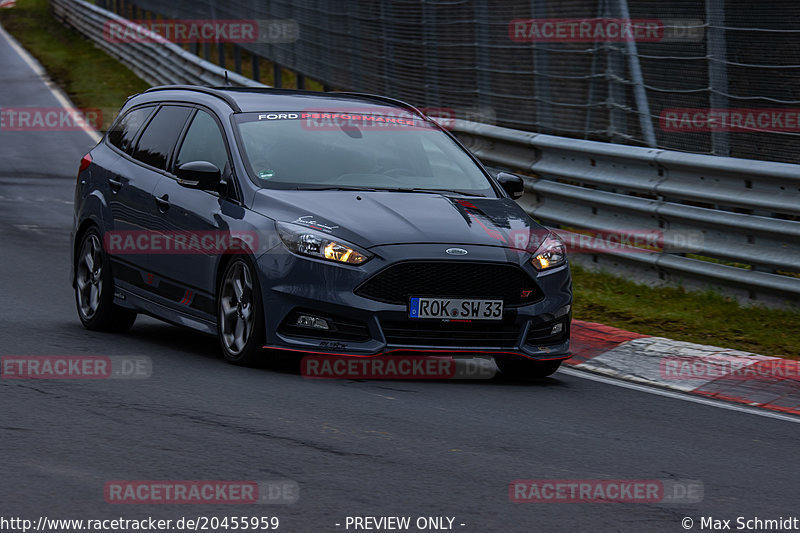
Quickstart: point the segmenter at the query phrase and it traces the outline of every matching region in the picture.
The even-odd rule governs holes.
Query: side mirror
[[[521,198],[524,193],[524,182],[522,178],[515,174],[507,172],[501,172],[497,174],[496,179],[504,190],[515,200]]]
[[[193,161],[182,164],[176,171],[178,184],[188,188],[204,190],[216,190],[220,184],[221,178],[221,173],[220,169],[210,162],[204,161]]]

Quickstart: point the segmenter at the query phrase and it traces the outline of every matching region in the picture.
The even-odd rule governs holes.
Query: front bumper
[[[259,274],[266,315],[266,336],[264,348],[302,353],[360,357],[403,354],[471,356],[480,355],[519,357],[536,360],[562,360],[569,357],[569,335],[572,297],[570,272],[567,265],[540,274],[528,262],[529,255],[499,247],[458,245],[468,251],[468,259],[454,259],[443,254],[447,245],[421,245],[392,245],[373,248],[374,258],[362,266],[341,265],[295,255],[280,247],[258,258]],[[401,261],[435,261],[485,263],[511,265],[522,269],[543,296],[530,304],[504,308],[503,322],[422,320],[408,318],[407,304],[389,303],[360,296],[354,291],[367,279]],[[333,331],[304,330],[293,326],[297,313],[323,318],[333,326]],[[454,293],[440,296],[460,297]]]

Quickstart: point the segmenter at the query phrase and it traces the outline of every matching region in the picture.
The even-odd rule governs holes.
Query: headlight
[[[335,239],[330,235],[301,226],[283,223],[276,223],[278,233],[282,241],[290,251],[300,254],[332,261],[356,265],[361,265],[373,256],[369,253],[345,241]]]
[[[566,262],[566,247],[563,241],[554,234],[550,234],[544,241],[534,254],[534,256],[531,260],[532,265],[538,270],[541,271],[560,266]]]

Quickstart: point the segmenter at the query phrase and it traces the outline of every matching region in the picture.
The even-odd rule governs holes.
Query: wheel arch
[[[80,223],[75,233],[74,239],[72,243],[71,258],[71,284],[74,289],[76,286],[76,282],[77,272],[75,267],[80,247],[80,244],[87,231],[92,228],[96,228],[102,237],[102,231],[100,228],[100,223],[92,217],[88,217]]]
[[[258,287],[261,292],[262,306],[264,296],[255,252],[243,239],[233,238],[228,249],[220,254],[220,258],[217,264],[215,275],[214,292],[214,315],[218,321],[219,307],[219,295],[223,276],[229,265],[235,258],[242,258],[248,262],[258,283]],[[263,314],[263,318],[265,330],[265,337],[267,334],[268,319],[266,309]]]

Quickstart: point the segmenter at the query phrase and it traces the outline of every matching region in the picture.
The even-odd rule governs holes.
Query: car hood
[[[458,245],[484,245],[531,250],[549,232],[544,227],[534,222],[517,203],[507,197],[501,199],[469,197],[442,194],[371,191],[309,191],[262,189],[256,196],[253,207],[255,211],[278,221],[292,223],[320,230],[366,248],[383,245],[417,243],[436,243]]]

